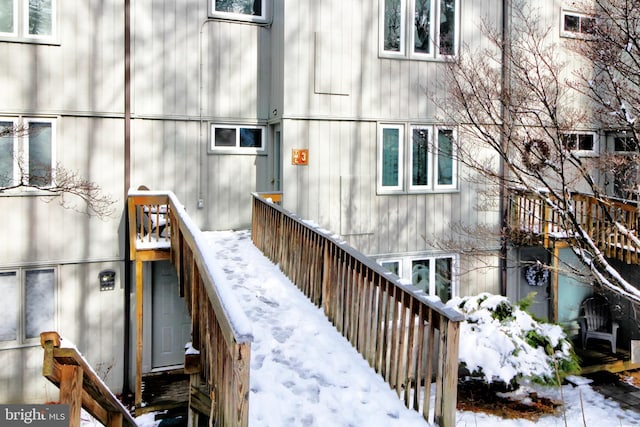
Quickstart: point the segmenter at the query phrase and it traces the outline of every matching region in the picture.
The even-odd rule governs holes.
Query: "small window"
[[[264,150],[265,143],[264,138],[264,127],[256,126],[240,126],[212,125],[212,134],[211,151],[231,151],[239,153],[256,153]]]
[[[267,13],[267,4],[268,0],[211,0],[211,17],[225,19],[254,22],[266,22],[268,18]]]
[[[441,301],[446,302],[457,295],[457,291],[454,277],[456,262],[456,257],[451,255],[443,256],[415,257],[406,257],[399,259],[383,259],[377,260],[380,264],[394,273],[403,279],[410,280],[412,284],[429,295],[439,297]]]
[[[0,188],[23,186],[45,188],[53,185],[55,178],[55,143],[55,120],[35,118],[0,118]]]
[[[563,36],[574,37],[584,37],[593,34],[596,22],[594,17],[582,14],[563,11],[562,14],[562,30],[561,32]]]
[[[562,136],[563,142],[565,149],[586,154],[597,154],[597,134],[593,132],[581,133],[577,132],[575,133],[567,133]]]
[[[37,41],[50,42],[56,37],[56,0],[0,0],[0,35],[4,40],[13,39],[24,41],[39,42]]]
[[[638,152],[639,148],[638,144],[636,140],[633,136],[619,135],[613,136],[613,146],[615,152]]]
[[[382,56],[402,57],[416,59],[427,59],[455,55],[458,41],[459,25],[459,0],[384,0],[380,17],[381,51]]]
[[[380,125],[379,159],[378,166],[378,191],[382,194],[386,193],[425,192],[447,190],[455,190],[457,186],[457,164],[455,157],[454,130],[432,126],[410,125],[408,137],[404,137],[405,125]]]
[[[401,261],[399,260],[385,260],[380,262],[380,265],[385,268],[392,273],[399,277],[401,277]]]
[[[55,329],[55,269],[48,269],[22,269],[15,271],[8,271],[0,272],[0,291],[4,297],[0,301],[0,309],[4,315],[0,319],[0,344],[24,344],[38,339],[41,332]]]

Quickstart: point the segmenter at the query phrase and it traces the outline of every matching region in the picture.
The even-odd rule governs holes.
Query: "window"
[[[620,134],[620,135],[612,135],[613,145],[613,150],[616,152],[627,153],[634,152],[638,152],[639,148],[636,140],[633,136],[629,135]]]
[[[268,10],[267,0],[211,0],[211,12],[210,16],[216,18],[255,22],[267,22],[268,15],[267,14]]]
[[[424,59],[455,55],[458,42],[458,17],[459,13],[458,0],[384,0],[380,33],[382,38],[381,46],[382,56],[407,57],[417,59]]]
[[[457,181],[457,164],[455,160],[454,133],[452,129],[442,128],[435,126],[409,126],[409,138],[405,141],[404,133],[405,125],[380,125],[378,192],[386,193],[421,192],[456,189]]]
[[[19,118],[0,118],[0,187],[22,186],[48,187],[52,185],[55,178],[54,173],[55,169],[54,148],[55,121],[51,119]]]
[[[15,271],[0,271],[0,293],[4,296],[0,301],[0,309],[3,315],[0,319],[0,343],[23,344],[31,340],[39,338],[40,331],[55,330],[55,269],[23,269]]]
[[[596,21],[594,17],[572,12],[563,11],[561,15],[562,19],[561,35],[568,37],[585,37],[593,34]]]
[[[18,39],[22,41],[49,41],[55,38],[56,34],[56,0],[0,0],[0,37],[7,38]]]
[[[211,146],[211,150],[215,152],[255,153],[263,151],[265,146],[264,135],[264,127],[256,126],[212,125],[211,130],[212,137]]]
[[[400,259],[389,259],[379,260],[380,265],[402,278],[407,280],[411,280],[412,284],[429,295],[438,297],[445,303],[457,294],[454,278],[456,259],[452,256],[438,256],[436,257],[407,257]]]
[[[584,154],[597,154],[597,134],[594,132],[586,132],[584,133],[576,132],[562,134],[562,140],[563,144],[566,149]]]

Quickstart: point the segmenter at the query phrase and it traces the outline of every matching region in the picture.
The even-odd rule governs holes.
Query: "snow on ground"
[[[397,396],[351,345],[331,324],[320,309],[311,303],[252,243],[248,231],[236,232],[205,232],[206,240],[234,289],[238,300],[252,324],[254,338],[251,351],[251,378],[249,404],[249,426],[255,427],[341,426],[362,427],[429,426],[416,412],[406,409]],[[484,414],[458,411],[456,426],[522,427],[593,426],[610,423],[611,427],[627,427],[640,425],[640,413],[622,410],[616,402],[606,399],[587,385],[576,387],[568,385],[562,388],[566,405],[566,421],[563,415],[543,417],[535,423],[527,420],[507,420]],[[561,400],[560,389],[547,388],[536,390],[546,397]],[[142,426],[149,427],[157,424],[150,414],[137,419]]]

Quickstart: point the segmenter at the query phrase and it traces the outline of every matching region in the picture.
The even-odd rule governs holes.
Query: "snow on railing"
[[[192,346],[199,351],[202,373],[208,385],[212,404],[211,413],[217,425],[239,427],[248,426],[249,367],[252,333],[252,326],[242,308],[234,296],[225,274],[210,253],[202,232],[188,215],[174,194],[169,192],[131,191],[129,195],[129,212],[131,259],[136,261],[136,279],[142,270],[141,263],[153,259],[149,251],[169,249],[168,258],[175,267],[178,277],[180,294],[184,297],[192,322]],[[164,215],[163,221],[152,222],[152,226],[164,224],[166,235],[154,228],[150,242],[155,242],[156,246],[139,245],[139,214]],[[138,374],[141,370],[141,342],[138,349],[140,356],[137,362]],[[141,396],[136,389],[136,404],[140,404]],[[160,244],[163,239],[168,239],[168,245]],[[138,327],[142,330],[141,321]]]
[[[406,406],[419,412],[428,420],[431,410],[431,384],[435,379],[435,406],[433,410],[434,421],[442,426],[454,426],[457,396],[459,324],[463,317],[460,313],[444,306],[442,302],[431,299],[413,286],[404,284],[377,263],[317,226],[296,216],[258,194],[254,194],[253,201],[252,238],[255,245],[273,262],[317,305],[323,308],[328,318],[402,398]]]
[[[575,218],[578,226],[594,241],[599,249],[609,258],[616,258],[629,264],[640,264],[640,242],[637,237],[640,224],[637,203],[603,197],[597,198],[592,195],[575,193],[570,196],[568,208]],[[542,244],[548,248],[550,239],[565,239],[575,237],[575,224],[564,225],[558,209],[554,209],[555,205],[552,199],[543,197],[538,193],[517,189],[510,189],[507,218],[510,230],[510,238],[521,243]]]

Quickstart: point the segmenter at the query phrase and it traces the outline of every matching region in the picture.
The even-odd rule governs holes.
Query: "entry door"
[[[184,299],[179,296],[178,281],[175,269],[168,261],[153,262],[152,279],[152,353],[151,362],[154,369],[184,364],[184,352],[185,344],[191,341],[191,323]]]

